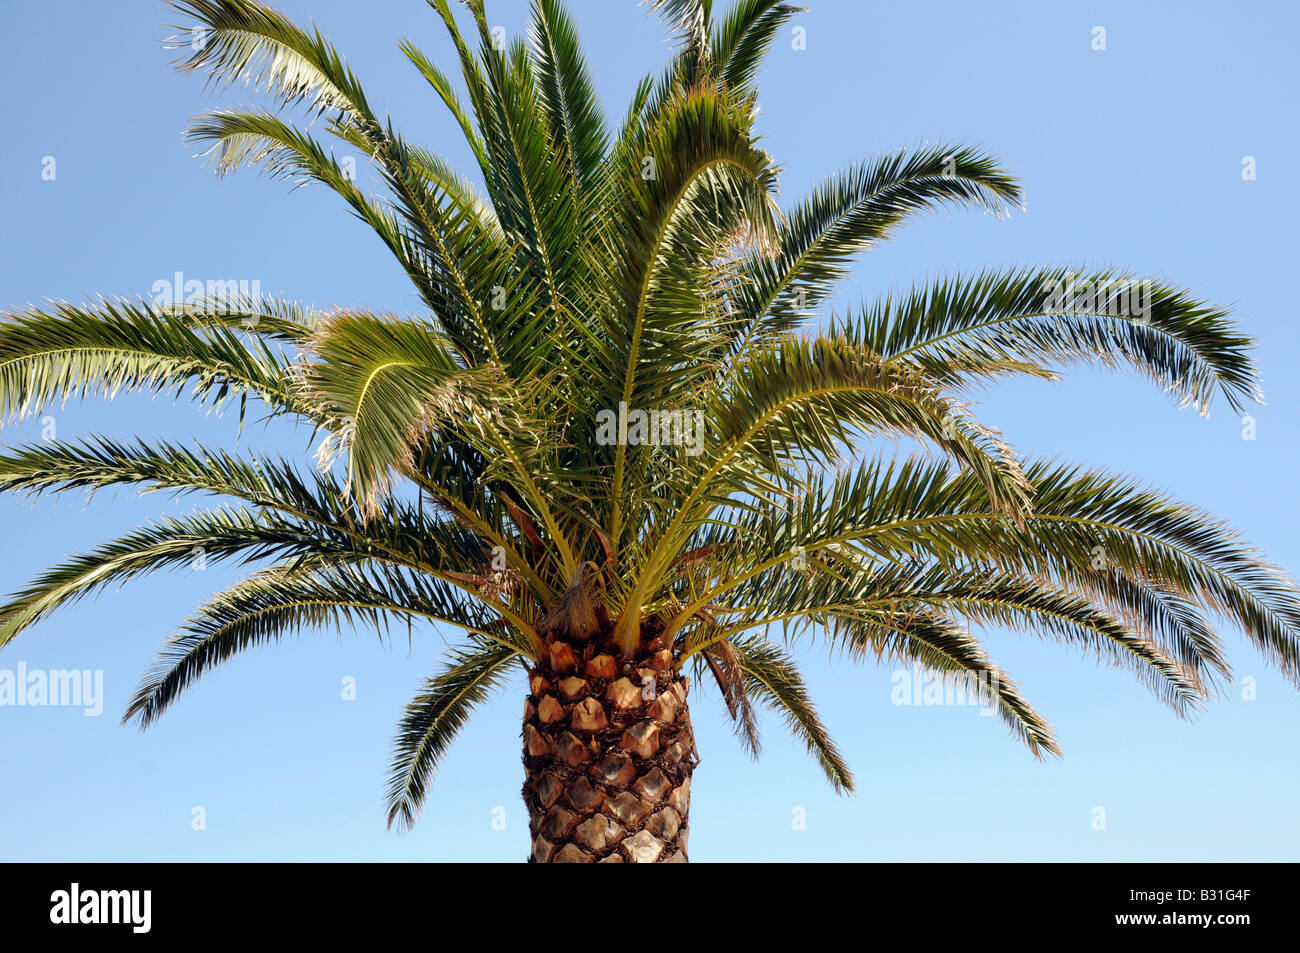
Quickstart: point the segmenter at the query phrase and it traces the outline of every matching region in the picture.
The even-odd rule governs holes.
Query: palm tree
[[[946,204],[1000,211],[1019,202],[1019,187],[989,154],[956,143],[897,152],[844,168],[783,213],[774,203],[778,167],[754,139],[755,79],[765,50],[799,8],[773,0],[739,0],[719,18],[708,0],[658,0],[680,43],[665,71],[642,82],[616,131],[607,125],[562,0],[533,0],[528,41],[497,42],[479,0],[468,0],[469,39],[444,0],[429,0],[453,41],[464,91],[409,40],[400,45],[465,134],[486,193],[378,115],[332,44],[253,0],[171,0],[189,20],[181,69],[264,88],[277,110],[209,112],[188,128],[223,174],[245,165],[335,190],[402,264],[426,310],[408,317],[340,309],[323,313],[280,299],[59,303],[6,315],[0,326],[0,418],[37,414],[53,401],[130,391],[186,393],[208,408],[256,401],[323,434],[317,467],[266,456],[242,459],[214,447],[100,439],[20,447],[0,458],[0,489],[34,494],[126,484],[222,497],[216,508],[158,520],[42,573],[0,608],[0,646],[66,603],[139,574],[205,558],[266,564],[201,607],[163,647],[123,719],[147,727],[204,673],[239,652],[305,629],[431,622],[466,635],[404,712],[387,788],[389,826],[409,827],[456,732],[518,665],[529,673],[522,736],[532,861],[684,862],[695,747],[687,704],[691,679],[715,682],[743,745],[757,752],[755,708],[775,711],[841,792],[854,780],[818,716],[790,652],[792,633],[809,632],[852,659],[904,661],[971,684],[1036,757],[1059,753],[1050,729],[965,625],[1026,628],[1131,670],[1177,713],[1189,712],[1232,677],[1212,619],[1238,626],[1293,682],[1300,682],[1300,605],[1293,585],[1220,523],[1127,477],[1016,455],[961,402],[972,387],[1019,375],[1049,378],[1067,365],[1128,365],[1204,413],[1218,391],[1235,410],[1259,395],[1249,347],[1227,312],[1157,280],[1057,267],[950,277],[807,328],[855,256],[914,214]],[[372,162],[387,194],[366,194],[325,144],[281,114],[295,105]],[[914,456],[858,453],[880,436],[918,442]]]

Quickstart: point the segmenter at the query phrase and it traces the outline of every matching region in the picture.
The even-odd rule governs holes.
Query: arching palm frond
[[[0,647],[76,599],[145,573],[214,560],[257,568],[199,608],[164,647],[133,699],[126,718],[148,726],[207,671],[247,649],[316,628],[451,627],[465,638],[404,712],[387,789],[389,824],[410,827],[459,729],[519,662],[546,691],[563,681],[571,703],[608,674],[671,673],[676,702],[656,700],[681,765],[693,750],[680,671],[687,664],[717,681],[742,743],[756,751],[762,711],[777,715],[841,792],[854,782],[796,667],[794,650],[812,638],[854,660],[912,664],[970,686],[1036,756],[1059,753],[1049,725],[983,648],[980,631],[1008,628],[1060,643],[1130,674],[1181,715],[1206,702],[1232,675],[1223,628],[1240,629],[1263,657],[1300,686],[1300,597],[1293,583],[1214,517],[1133,479],[1051,460],[1026,461],[970,403],[972,390],[1018,374],[1054,380],[1072,365],[1130,368],[1205,413],[1217,397],[1236,410],[1260,395],[1251,341],[1229,311],[1139,272],[1047,267],[938,278],[810,326],[861,255],[918,214],[944,208],[1001,213],[1022,203],[1021,187],[993,154],[954,142],[899,150],[847,165],[782,210],[777,201],[780,166],[755,133],[762,59],[800,7],[775,0],[656,0],[653,6],[681,41],[667,65],[637,85],[618,125],[607,123],[575,23],[562,0],[532,0],[526,37],[500,42],[482,0],[428,0],[450,41],[454,62],[440,64],[409,39],[399,44],[471,150],[475,179],[396,129],[329,41],[257,0],[171,0],[183,19],[181,70],[262,93],[263,105],[205,113],[188,126],[220,175],[255,166],[277,183],[326,185],[393,255],[416,293],[411,315],[311,306],[271,296],[199,294],[185,300],[59,304],[6,312],[0,322],[0,422],[38,413],[67,400],[140,392],[186,396],[211,409],[258,400],[320,443],[312,471],[272,455],[237,455],[192,442],[91,439],[13,448],[0,456],[0,492],[36,494],[121,488],[215,497],[215,509],[162,518],[45,571],[0,604]],[[363,187],[329,142],[365,156],[379,189]],[[916,442],[933,456],[897,458],[884,440]],[[564,750],[579,762],[593,752],[576,740]]]
[[[423,690],[408,706],[401,721],[388,787],[388,823],[409,830],[421,809],[439,763],[476,706],[484,703],[501,682],[519,655],[508,646],[481,640],[451,651],[444,670],[424,683]]]

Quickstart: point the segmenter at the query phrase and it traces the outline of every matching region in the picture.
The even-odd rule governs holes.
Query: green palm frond
[[[355,169],[347,170],[321,142],[272,113],[262,110],[223,110],[210,112],[191,121],[186,131],[187,140],[207,147],[205,154],[218,175],[227,175],[246,165],[259,166],[269,177],[286,179],[297,187],[314,180],[331,188],[351,206],[357,217],[371,226],[428,297],[437,286],[432,275],[420,272],[422,262],[411,246],[418,244],[410,229],[404,227],[401,208],[395,209],[391,201],[377,201],[363,194],[355,183]],[[494,212],[477,193],[473,185],[439,157],[415,145],[406,145],[404,153],[411,175],[433,194],[444,197],[456,214],[467,217],[474,234],[481,236],[485,229],[498,247],[503,241]],[[348,144],[368,151],[374,144],[356,125],[331,124],[329,130]]]
[[[316,113],[339,112],[357,120],[369,118],[369,108],[360,85],[332,45],[316,31],[305,31],[276,10],[252,0],[174,0],[171,5],[200,24],[176,39],[175,48],[188,48],[192,51],[178,63],[182,70],[207,72],[213,82],[225,86],[239,83],[263,88],[283,104],[304,103]]]
[[[1231,673],[1207,614],[1229,616],[1294,681],[1300,645],[1300,595],[1291,582],[1257,556],[1234,531],[1197,510],[1141,486],[1137,481],[1042,461],[1026,465],[1025,472],[1035,507],[1020,523],[992,510],[984,486],[970,474],[954,474],[945,464],[917,459],[892,463],[873,461],[832,481],[818,481],[793,504],[769,507],[735,518],[733,526],[702,534],[694,544],[718,548],[718,560],[750,568],[716,575],[669,628],[674,632],[704,605],[747,586],[763,593],[767,574],[784,572],[795,559],[845,559],[864,564],[926,564],[1014,573],[1084,594],[1148,636],[1190,670],[1195,681]]]
[[[1228,313],[1162,281],[1113,270],[1086,272],[1059,266],[945,279],[877,303],[852,322],[864,343],[891,360],[921,363],[942,373],[942,366],[1013,360],[1049,364],[1128,365],[1205,414],[1218,390],[1238,413],[1246,401],[1261,399],[1254,365],[1248,353],[1253,340],[1238,330]]]
[[[470,113],[461,100],[449,76],[431,60],[421,49],[408,39],[404,39],[400,45],[401,51],[413,64],[439,96],[459,126],[476,159],[485,178],[491,179],[491,168],[482,137],[476,128]]]
[[[871,615],[833,616],[832,638],[862,658],[870,657],[920,665],[931,671],[957,679],[958,683],[994,709],[1015,738],[1023,743],[1036,758],[1061,754],[1051,727],[1025,699],[1010,676],[987,656],[979,640],[950,620],[936,614],[882,612]]]
[[[407,459],[422,427],[433,429],[491,405],[486,372],[463,369],[454,346],[442,332],[426,322],[398,320],[392,316],[340,312],[307,343],[308,359],[298,366],[297,388],[301,398],[332,424],[332,442],[324,448],[325,461],[346,448],[349,484],[367,507],[384,494],[391,483],[390,471]],[[477,380],[483,395],[475,400],[472,387]]]
[[[170,305],[157,304],[157,311],[192,322],[191,326],[198,328],[214,325],[256,334],[263,339],[294,347],[298,346],[326,320],[328,313],[300,302],[262,293],[246,293],[241,289],[230,295],[196,295]]]
[[[414,574],[380,566],[314,564],[320,561],[296,559],[255,574],[223,592],[201,607],[176,636],[168,640],[139,686],[123,718],[145,728],[163,714],[199,678],[237,653],[308,629],[362,627],[385,632],[393,622],[409,626],[418,621],[445,624],[486,635],[500,627],[485,609],[473,606],[443,584]],[[503,645],[513,654],[530,657],[528,646],[511,644],[502,633],[493,644]]]
[[[505,678],[511,665],[519,656],[510,647],[496,643],[477,641],[451,651],[442,671],[425,682],[421,693],[408,705],[400,723],[388,788],[388,823],[408,830],[414,823],[422,807],[438,766],[475,707],[484,703]]]
[[[484,542],[455,520],[429,519],[408,505],[389,501],[379,512],[380,527],[366,525],[343,487],[324,475],[304,478],[283,463],[264,459],[245,461],[208,448],[187,449],[171,445],[121,444],[99,439],[81,443],[29,447],[0,458],[0,489],[35,494],[79,488],[97,489],[133,484],[144,490],[195,491],[237,499],[256,509],[224,509],[165,520],[73,560],[40,577],[0,609],[0,639],[8,640],[49,612],[115,580],[146,571],[236,557],[245,562],[273,555],[330,559],[345,563],[367,560],[414,571],[458,585],[478,598],[475,588],[455,576],[480,573],[487,561]],[[498,530],[495,539],[506,541]]]
[[[577,189],[587,189],[596,185],[608,145],[608,136],[598,95],[582,54],[577,29],[560,0],[534,0],[530,31],[535,54],[537,79],[544,111],[550,121],[553,140],[567,153]]]
[[[734,633],[779,622],[787,626],[794,622],[824,626],[829,639],[863,657],[871,648],[879,658],[884,647],[898,649],[900,637],[915,641],[913,622],[932,635],[945,628],[948,647],[979,644],[968,635],[957,636],[954,618],[982,625],[1033,631],[1043,636],[1079,646],[1104,661],[1132,672],[1178,714],[1185,714],[1203,699],[1202,687],[1194,675],[1128,622],[1082,596],[1057,589],[1049,580],[1000,575],[990,570],[965,572],[948,567],[915,565],[889,570],[859,566],[852,559],[814,559],[812,573],[772,572],[734,589],[727,598],[714,601],[711,612],[724,621],[715,633],[705,630],[686,641],[686,651],[693,654]],[[930,652],[938,650],[923,641],[920,650]],[[882,632],[890,633],[883,642],[872,642]]]
[[[737,495],[761,492],[766,488],[754,481],[761,468],[784,474],[790,461],[822,463],[837,461],[841,448],[857,433],[891,434],[906,433],[931,440],[975,473],[996,510],[1014,515],[1026,511],[1030,493],[1018,463],[996,436],[930,389],[925,379],[901,373],[837,340],[822,337],[813,341],[786,339],[780,348],[755,352],[732,389],[722,394],[706,416],[717,428],[695,460],[678,468],[685,487],[677,514],[657,538],[663,543],[653,569],[661,571],[711,512]]]
[[[726,87],[739,92],[752,91],[763,58],[781,27],[806,8],[777,0],[739,0],[715,26],[711,43],[710,64],[713,75],[718,76]]]
[[[846,277],[852,257],[891,235],[892,231],[916,212],[964,204],[1001,215],[1024,199],[1019,185],[993,156],[961,144],[941,143],[927,148],[907,149],[856,164],[826,179],[786,214],[777,237],[775,255],[753,254],[744,261],[738,291],[734,330],[726,342],[731,351],[741,350],[746,343],[785,333],[807,318],[833,291],[836,283]]]
[[[853,776],[816,712],[806,685],[792,657],[778,646],[758,635],[730,641],[745,679],[746,690],[753,699],[781,715],[787,727],[796,738],[803,742],[837,792],[854,793]]]
[[[709,52],[709,39],[712,29],[712,0],[650,0],[650,5],[675,32],[685,53],[698,60],[701,69],[706,66]]]
[[[233,399],[260,398],[278,412],[302,413],[302,408],[290,393],[287,357],[256,335],[240,333],[241,324],[258,322],[258,314],[239,312],[237,303],[218,320],[190,307],[183,309],[146,302],[101,299],[96,306],[85,307],[62,303],[9,315],[0,328],[0,420],[32,415],[73,398],[99,397],[109,399],[123,392],[165,393],[178,397],[185,393],[200,402],[216,408]]]
[[[352,551],[352,547],[317,530],[274,516],[259,517],[253,512],[223,507],[213,511],[162,519],[46,570],[0,605],[0,647],[52,612],[110,584],[144,573],[189,565],[194,568],[229,559],[245,562],[270,556],[283,557],[314,555],[339,557]]]
[[[408,39],[399,46],[450,114],[478,166],[472,180],[377,111],[332,43],[257,0],[170,0],[185,19],[181,70],[263,91],[262,106],[206,112],[187,128],[220,175],[250,166],[284,183],[326,185],[393,255],[417,295],[409,315],[212,291],[183,301],[60,303],[0,315],[0,423],[73,400],[132,392],[186,396],[211,409],[258,400],[320,445],[311,471],[277,456],[232,453],[193,442],[91,439],[14,447],[0,454],[0,492],[32,495],[117,488],[215,497],[217,509],[165,517],[44,571],[0,605],[0,647],[62,606],[147,572],[226,561],[258,569],[199,608],[160,654],[127,714],[149,725],[202,675],[239,651],[320,627],[381,630],[391,621],[459,627],[468,637],[405,711],[387,791],[390,824],[411,825],[457,732],[516,662],[546,670],[557,633],[580,634],[626,665],[669,647],[673,664],[714,674],[743,744],[757,751],[758,707],[778,713],[838,790],[852,791],[852,776],[817,715],[791,653],[807,634],[857,660],[899,661],[973,684],[1035,755],[1058,753],[1050,728],[980,644],[983,629],[1028,631],[1130,673],[1180,715],[1195,708],[1233,677],[1223,629],[1240,629],[1264,657],[1300,686],[1300,591],[1211,515],[1126,477],[1021,455],[967,403],[969,391],[1020,374],[1053,380],[1070,365],[1130,367],[1204,413],[1218,391],[1235,410],[1260,395],[1251,341],[1228,310],[1138,273],[1049,267],[940,278],[805,328],[848,275],[854,259],[920,213],[951,207],[1003,214],[1023,199],[1002,161],[982,149],[944,141],[851,163],[782,210],[777,203],[780,166],[755,133],[762,58],[801,7],[777,0],[653,0],[680,42],[666,66],[637,84],[619,125],[608,124],[574,22],[562,0],[532,0],[526,35],[499,42],[481,0],[428,0],[448,34],[454,63],[441,64]],[[933,456],[893,459],[883,441],[918,443]],[[334,149],[363,156],[374,191]]]
[[[1033,631],[1040,635],[1080,646],[1117,667],[1129,668],[1158,698],[1182,716],[1192,711],[1202,699],[1196,680],[1144,634],[1082,596],[1056,589],[1050,583],[1032,578],[1000,577],[987,572],[968,579],[947,571],[913,583],[914,597],[901,596],[911,604],[939,611],[985,627]],[[875,603],[885,602],[887,597],[875,597]]]

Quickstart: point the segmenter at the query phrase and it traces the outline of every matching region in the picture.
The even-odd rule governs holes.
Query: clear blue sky
[[[969,212],[920,219],[858,265],[843,300],[852,303],[939,271],[1056,262],[1129,266],[1234,305],[1255,336],[1268,404],[1256,410],[1256,441],[1224,404],[1202,420],[1136,379],[1099,373],[990,391],[981,412],[1023,450],[1130,471],[1235,523],[1276,562],[1300,572],[1295,475],[1299,470],[1295,237],[1299,198],[1296,40],[1300,11],[1292,2],[880,2],[810,0],[804,51],[779,40],[761,80],[765,144],[784,163],[783,196],[790,203],[823,174],[868,153],[947,138],[977,142],[998,153],[1027,187],[1028,211],[1003,221]],[[95,719],[74,708],[0,708],[0,860],[524,859],[527,839],[518,738],[523,678],[480,712],[445,763],[425,816],[410,835],[387,833],[381,808],[385,766],[397,715],[444,647],[433,630],[382,647],[372,635],[323,633],[252,652],[211,675],[145,735],[116,722],[153,651],[192,606],[236,576],[229,568],[141,579],[59,613],[0,653],[0,668],[103,669],[106,712]],[[827,721],[860,779],[859,796],[836,798],[814,765],[768,718],[762,762],[749,763],[732,739],[716,697],[696,698],[693,710],[703,760],[695,779],[691,844],[693,860],[1297,860],[1300,698],[1231,631],[1236,674],[1257,679],[1255,701],[1235,689],[1192,723],[1180,722],[1127,676],[1033,637],[990,631],[991,651],[1057,728],[1066,758],[1041,765],[975,709],[892,706],[890,671],[808,656],[808,675]],[[164,277],[243,278],[307,302],[413,311],[415,295],[381,245],[323,189],[289,190],[249,172],[217,181],[179,137],[186,119],[212,104],[256,102],[248,90],[218,95],[171,71],[159,41],[177,17],[155,3],[0,0],[0,307],[101,293],[139,295]],[[408,34],[453,71],[441,25],[420,0],[282,0],[282,9],[331,35],[365,84],[372,103],[391,112],[407,134],[469,167],[452,124],[395,44]],[[13,590],[41,568],[155,515],[200,503],[105,492],[87,508],[82,497],[0,500],[0,590]],[[660,25],[632,0],[572,0],[609,114],[619,116],[637,78],[660,67],[668,51]],[[235,415],[216,419],[181,403],[135,397],[54,411],[57,435],[165,436],[237,445]],[[240,443],[308,459],[305,436],[250,427]],[[525,23],[521,0],[488,0],[489,18],[514,33]],[[40,440],[41,421],[27,419],[0,432],[4,444]],[[1257,180],[1242,180],[1242,157],[1256,157]],[[1106,28],[1106,51],[1092,50],[1093,27]],[[356,678],[356,701],[341,698],[343,678]],[[193,808],[206,809],[207,830],[192,830]],[[43,157],[56,159],[55,180],[42,179]],[[1106,830],[1094,830],[1094,807],[1106,809]],[[792,829],[794,809],[804,808],[806,829]]]

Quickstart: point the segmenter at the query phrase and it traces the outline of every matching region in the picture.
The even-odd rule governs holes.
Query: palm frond
[[[1023,696],[1010,676],[988,657],[979,641],[950,620],[934,614],[886,611],[871,616],[851,614],[830,616],[829,638],[851,650],[859,659],[874,658],[922,665],[927,670],[956,678],[994,709],[1015,738],[1023,743],[1036,758],[1061,754],[1051,727]]]
[[[675,32],[685,51],[700,60],[700,67],[706,66],[709,49],[709,39],[712,28],[712,0],[649,0],[650,6]]]
[[[964,402],[967,390],[1020,374],[1055,380],[1062,366],[1129,366],[1204,413],[1218,391],[1237,410],[1260,395],[1249,339],[1228,310],[1137,273],[1053,267],[940,278],[803,331],[858,256],[922,211],[969,206],[1000,215],[1023,198],[1016,180],[985,150],[944,142],[869,158],[832,175],[784,213],[776,206],[779,167],[754,132],[763,55],[801,7],[778,0],[739,0],[716,17],[711,0],[651,0],[681,42],[665,67],[638,83],[616,132],[608,128],[574,22],[562,0],[532,0],[527,35],[501,44],[480,0],[464,0],[464,35],[448,0],[428,0],[449,34],[462,86],[409,39],[400,46],[460,127],[483,179],[477,184],[376,111],[334,45],[257,0],[168,0],[190,22],[179,68],[268,93],[270,106],[205,113],[187,129],[221,175],[249,165],[291,185],[325,184],[394,256],[418,295],[416,313],[402,317],[214,289],[179,301],[64,303],[0,314],[0,423],[75,399],[133,392],[186,396],[211,409],[260,399],[273,415],[296,415],[322,438],[315,470],[187,442],[93,439],[13,448],[0,455],[0,492],[38,494],[114,488],[216,496],[218,509],[162,518],[46,570],[0,605],[0,647],[62,606],[147,572],[217,561],[271,564],[210,599],[164,648],[127,714],[148,725],[204,672],[240,651],[307,629],[425,622],[462,628],[469,636],[406,710],[387,789],[390,825],[410,826],[457,731],[516,661],[546,666],[549,640],[591,638],[632,665],[670,645],[673,663],[712,671],[743,743],[757,752],[757,705],[778,712],[840,791],[853,783],[788,652],[767,637],[779,624],[790,645],[807,632],[856,659],[898,659],[974,685],[1036,756],[1058,752],[1049,727],[972,634],[988,628],[1030,631],[1128,671],[1182,715],[1232,675],[1220,627],[1238,626],[1268,661],[1300,686],[1300,590],[1223,523],[1129,478],[1020,456]],[[875,452],[878,439],[918,441],[935,455],[894,461]],[[379,189],[365,191],[335,147],[364,155]]]
[[[123,723],[134,720],[142,730],[152,724],[200,677],[238,653],[308,629],[358,627],[374,630],[382,637],[393,622],[409,626],[415,622],[432,622],[484,633],[496,622],[483,607],[470,605],[459,594],[436,581],[382,566],[340,565],[297,559],[262,571],[232,586],[202,606],[175,636],[167,641],[139,686],[123,718]],[[527,646],[515,646],[497,637],[495,644],[503,644],[513,653],[527,653]]]
[[[213,83],[226,86],[238,83],[262,88],[283,104],[304,103],[317,113],[338,112],[362,120],[370,111],[361,86],[332,45],[315,30],[309,33],[275,10],[252,0],[168,0],[170,6],[199,22],[175,40],[174,47],[192,50],[178,64],[183,71],[207,71]]]
[[[726,87],[738,92],[752,91],[763,58],[780,29],[792,18],[807,9],[781,0],[738,0],[715,26],[711,43],[710,68]]]
[[[550,121],[553,139],[567,154],[574,171],[575,186],[579,189],[590,189],[596,184],[607,147],[608,134],[605,127],[600,101],[582,53],[577,30],[561,0],[533,0],[530,32],[536,64],[537,81],[544,110]]]
[[[721,639],[712,643],[697,656],[702,659],[713,676],[733,725],[736,736],[746,750],[756,760],[761,750],[756,717],[751,702],[745,675],[738,652],[729,640]]]
[[[810,754],[815,758],[835,790],[842,793],[855,793],[853,776],[816,712],[806,685],[791,656],[760,635],[728,640],[734,651],[743,674],[748,695],[782,717],[789,731],[805,745]]]
[[[777,237],[775,255],[752,255],[744,261],[738,286],[734,330],[725,344],[733,354],[748,345],[787,332],[809,317],[847,274],[852,257],[891,235],[895,228],[918,212],[949,206],[968,205],[1000,216],[1023,200],[1020,186],[993,156],[962,144],[940,143],[926,148],[904,149],[853,165],[823,181],[785,216]]]
[[[969,364],[1013,360],[1047,364],[1109,366],[1127,364],[1202,413],[1208,413],[1215,392],[1221,392],[1235,412],[1260,395],[1255,366],[1248,353],[1252,340],[1236,328],[1228,312],[1159,280],[1113,270],[1086,272],[1060,266],[947,278],[875,304],[855,320],[863,342],[897,362]]]
[[[388,786],[388,823],[408,830],[414,823],[423,805],[439,764],[475,707],[482,704],[501,683],[518,655],[506,645],[477,641],[451,651],[442,671],[425,682],[422,690],[407,707],[400,723]]]
[[[42,413],[45,408],[76,398],[96,397],[109,399],[126,392],[185,394],[213,408],[235,399],[260,398],[277,412],[304,414],[304,409],[290,394],[287,357],[256,335],[239,333],[242,322],[257,323],[258,314],[240,310],[238,303],[218,318],[209,316],[197,306],[180,308],[147,302],[101,299],[94,307],[55,302],[48,308],[5,314],[0,326],[0,420]]]
[[[110,584],[148,572],[188,565],[196,569],[231,558],[244,563],[269,556],[284,558],[304,555],[341,556],[350,552],[351,547],[320,532],[274,516],[258,517],[255,513],[229,508],[177,517],[166,517],[46,570],[0,605],[0,648],[59,607],[67,605]]]
[[[491,179],[491,169],[482,137],[476,128],[470,114],[466,109],[448,75],[428,58],[426,54],[409,39],[403,39],[400,48],[438,95],[459,126],[476,159],[485,178]]]

